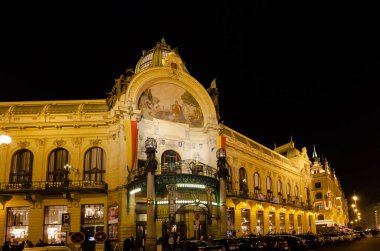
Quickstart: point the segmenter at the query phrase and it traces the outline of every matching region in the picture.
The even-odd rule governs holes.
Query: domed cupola
[[[148,51],[144,51],[142,56],[138,62],[135,69],[135,73],[140,72],[148,68],[160,66],[166,67],[170,67],[174,69],[183,71],[188,72],[182,60],[178,54],[177,49],[171,49],[171,46],[167,44],[163,37],[159,43],[158,41],[155,47]]]

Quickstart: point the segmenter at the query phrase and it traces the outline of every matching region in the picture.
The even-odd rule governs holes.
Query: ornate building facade
[[[243,135],[219,122],[218,92],[215,79],[207,90],[189,74],[177,50],[173,49],[162,40],[140,58],[134,70],[129,69],[115,81],[113,88],[106,99],[90,100],[0,102],[0,129],[13,138],[12,144],[0,146],[0,238],[2,244],[6,239],[15,242],[29,238],[34,244],[40,239],[49,244],[70,242],[69,232],[83,232],[91,245],[95,232],[105,232],[112,243],[121,243],[126,237],[134,236],[137,242],[144,237],[148,249],[155,250],[156,239],[176,233],[185,238],[236,236],[284,232],[316,232],[315,223],[319,213],[315,208],[314,192],[315,166],[309,159],[306,148],[296,149],[293,141],[272,150]],[[69,222],[62,222],[62,215],[71,217]],[[344,223],[343,217],[337,216],[340,223]]]
[[[316,221],[317,231],[320,232],[329,232],[333,230],[338,230],[347,226],[349,221],[347,200],[344,193],[339,180],[329,164],[326,158],[321,161],[320,160],[314,148],[313,156],[313,163],[311,167],[311,172],[313,179],[312,189],[314,192],[315,200],[314,204],[318,212],[318,216]]]

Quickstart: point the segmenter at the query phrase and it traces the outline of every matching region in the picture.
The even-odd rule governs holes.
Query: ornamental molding
[[[20,148],[26,148],[30,146],[30,142],[25,140],[26,141],[21,141],[17,143]]]

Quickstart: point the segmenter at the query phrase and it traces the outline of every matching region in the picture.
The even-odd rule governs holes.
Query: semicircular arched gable
[[[169,115],[173,116],[175,115],[169,113],[169,109],[172,109],[171,105],[176,105],[176,99],[182,107],[186,105],[188,110],[185,118],[176,118],[179,123],[184,119],[188,122],[194,119],[196,125],[199,125],[199,115],[196,107],[198,106],[203,118],[202,126],[192,126],[195,127],[203,127],[208,124],[217,124],[215,108],[210,97],[204,87],[192,77],[186,74],[182,74],[176,77],[177,78],[170,77],[170,74],[161,68],[153,68],[142,73],[136,76],[130,84],[126,94],[126,101],[128,106],[130,105],[135,109],[141,110],[139,106],[139,101],[141,104],[141,98],[147,99],[151,98],[146,105],[153,106],[148,109],[156,109],[153,105],[158,106],[157,111],[153,110],[152,111],[163,116],[157,115],[159,119],[164,118],[164,120],[175,120]],[[160,100],[160,97],[154,97],[154,91],[157,93],[165,93],[164,100]],[[166,92],[158,91],[160,87],[172,89]],[[170,91],[174,91],[174,95],[170,92]]]

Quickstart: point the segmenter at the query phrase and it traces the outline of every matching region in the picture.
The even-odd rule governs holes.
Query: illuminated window
[[[297,199],[299,195],[299,190],[297,184],[294,189],[294,194]]]
[[[239,177],[240,191],[244,192],[248,192],[247,179],[247,175],[246,171],[242,166],[239,170]]]
[[[86,180],[102,182],[105,180],[106,164],[106,158],[105,151],[101,148],[97,147],[93,147],[86,152],[84,159],[84,172],[83,179]]]
[[[272,192],[272,181],[270,177],[268,176],[266,179],[266,184],[267,192],[273,193]]]
[[[286,192],[288,197],[291,197],[291,187],[289,183],[287,183],[286,186]]]
[[[227,236],[230,237],[234,236],[236,232],[235,228],[234,215],[234,208],[228,208],[227,211]]]
[[[48,166],[47,181],[52,182],[63,182],[65,177],[64,166],[69,163],[69,154],[67,150],[63,148],[57,148],[50,153],[48,161]]]
[[[285,232],[285,213],[280,213],[280,232],[283,233]]]
[[[62,224],[62,215],[63,213],[67,213],[67,206],[46,206],[45,209],[44,231],[44,242],[50,244],[58,244],[65,243],[66,241],[66,232],[62,232],[61,230]]]
[[[297,215],[297,223],[298,227],[297,228],[297,232],[300,233],[298,234],[303,233],[302,221],[302,217],[301,215]]]
[[[142,70],[150,66],[151,63],[153,58],[153,53],[150,53],[146,55],[141,61],[140,66],[140,70]]]
[[[278,180],[277,183],[277,190],[279,195],[282,195],[282,184],[281,180]]]
[[[256,228],[256,233],[259,234],[263,235],[264,234],[263,230],[264,232],[264,215],[263,211],[257,211]]]
[[[249,234],[250,232],[250,209],[241,209],[241,227],[243,234]]]
[[[17,243],[18,240],[26,239],[28,238],[29,212],[29,207],[8,207],[7,210],[6,232],[5,240],[9,240],[13,243]]]
[[[289,214],[289,233],[292,233],[294,229],[294,214]]]
[[[12,159],[12,163],[10,177],[10,183],[22,183],[26,184],[31,182],[32,180],[33,158],[33,153],[30,151],[26,149],[20,149],[22,150],[18,150],[13,156]]]
[[[276,232],[275,219],[275,212],[269,212],[269,231],[270,233],[274,233]]]
[[[260,193],[261,191],[261,187],[260,176],[257,172],[255,173],[254,174],[254,189],[255,193]]]
[[[181,158],[179,154],[176,151],[172,150],[168,150],[164,152],[161,157],[161,165],[162,173],[168,172],[171,173],[175,173],[176,171],[176,163],[181,160]],[[195,173],[195,170],[191,170],[194,171]]]

